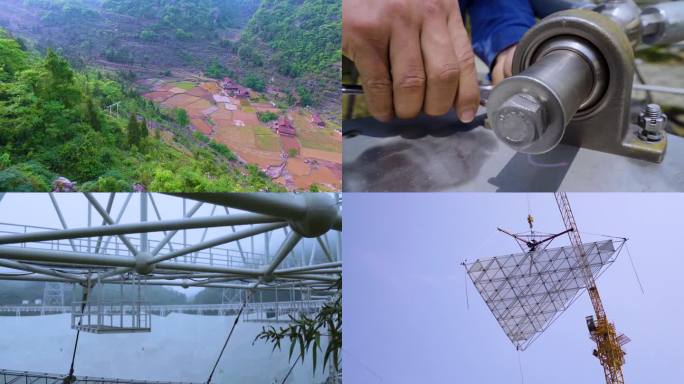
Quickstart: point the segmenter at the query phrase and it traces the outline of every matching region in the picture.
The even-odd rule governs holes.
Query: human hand
[[[462,20],[457,0],[343,0],[343,54],[353,61],[360,73],[370,113],[377,119],[386,122],[395,117],[410,118],[417,116],[420,112],[435,116],[447,113],[451,107],[455,107],[462,122],[472,122],[479,104],[479,89],[471,44]]]
[[[515,52],[517,45],[514,45],[499,53],[495,61],[495,64],[492,70],[492,82],[494,86],[495,86],[506,78],[511,77],[512,75],[512,62]]]

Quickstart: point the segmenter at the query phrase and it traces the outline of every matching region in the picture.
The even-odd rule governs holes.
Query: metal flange
[[[505,80],[493,90],[488,102],[489,120],[498,138],[517,151],[532,154],[548,152],[562,142],[572,145],[657,162],[662,161],[666,148],[666,138],[658,142],[645,142],[639,138],[639,127],[631,123],[630,114],[631,93],[634,74],[634,54],[632,45],[620,24],[601,14],[586,10],[570,10],[556,13],[544,19],[529,31],[520,42],[513,60],[513,76]],[[521,103],[521,95],[533,103]]]

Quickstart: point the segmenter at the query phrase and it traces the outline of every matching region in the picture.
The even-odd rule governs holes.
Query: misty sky
[[[589,336],[584,317],[594,313],[586,292],[526,351],[518,353],[498,324],[460,265],[463,260],[517,253],[520,249],[511,238],[495,230],[500,227],[519,232],[527,230],[528,199],[538,231],[558,232],[564,229],[553,195],[547,194],[446,194],[345,194],[345,228],[344,307],[345,337],[344,349],[345,381],[353,383],[398,383],[549,384],[603,383],[603,369],[591,352],[594,346]],[[609,319],[632,340],[626,347],[625,381],[633,383],[679,383],[684,375],[681,325],[684,314],[682,295],[684,260],[680,243],[684,227],[684,195],[670,194],[569,194],[580,232],[629,237],[628,245],[645,291],[642,295],[625,250],[597,282]],[[598,241],[606,238],[583,234],[583,241]],[[568,245],[568,238],[564,236],[550,246]],[[466,285],[470,307],[466,309]]]
[[[60,222],[51,202],[48,194],[30,194],[6,193],[0,203],[0,231],[17,232],[21,227],[8,226],[4,224],[16,224],[54,228],[61,228]],[[55,194],[69,228],[84,227],[88,225],[87,200],[82,194],[68,194]],[[183,215],[183,207],[181,198],[160,194],[152,194],[163,219],[180,219]],[[140,222],[140,194],[134,194],[129,203],[120,223]],[[253,236],[254,241],[247,239],[239,240],[245,252],[250,252],[253,245],[255,253],[263,253],[265,249],[263,235]],[[276,252],[285,236],[283,229],[271,232],[269,251],[271,255]],[[115,221],[126,199],[127,193],[120,193],[115,198],[111,215]],[[204,229],[187,230],[188,245],[199,242],[203,235]],[[210,228],[207,232],[205,240],[209,240],[226,234],[229,228]],[[308,256],[314,240],[303,239],[295,252],[299,256],[304,245],[304,254]],[[203,217],[210,216],[214,205],[204,204],[193,217]],[[191,297],[203,289],[201,288],[192,288],[170,287]],[[101,205],[105,208],[110,194],[95,194]],[[97,211],[92,209],[92,225],[100,225],[102,220]],[[148,221],[157,221],[152,204],[148,202]],[[163,233],[149,233],[149,240],[158,240],[164,237]],[[174,237],[173,242],[183,243],[183,232],[181,231]],[[220,246],[238,250],[237,241]],[[186,207],[188,211],[195,205],[196,201],[186,199]],[[225,214],[223,207],[216,207],[215,215]],[[333,242],[338,232],[334,231],[329,234],[329,240]],[[230,213],[239,213],[239,210],[230,208]],[[237,230],[242,229],[238,225]]]

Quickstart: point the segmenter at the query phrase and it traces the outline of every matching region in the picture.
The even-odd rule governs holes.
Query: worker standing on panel
[[[470,122],[474,119],[479,103],[479,90],[474,61],[474,52],[489,66],[494,85],[511,75],[512,61],[516,45],[525,33],[535,22],[533,10],[528,0],[397,0],[343,0],[343,54],[354,62],[361,75],[370,113],[379,121],[388,121],[395,117],[412,118],[423,112],[429,115],[444,115],[454,106],[461,121]],[[463,15],[469,15],[473,42],[471,46]]]

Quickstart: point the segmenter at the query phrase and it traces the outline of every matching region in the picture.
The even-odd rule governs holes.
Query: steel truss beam
[[[253,224],[273,223],[284,223],[283,219],[257,214],[246,213],[223,216],[205,217],[189,219],[166,220],[162,221],[124,224],[113,224],[108,226],[79,228],[8,235],[0,236],[0,244],[8,244],[82,238],[87,237],[132,234],[172,230],[206,228]]]
[[[286,227],[305,221],[311,212],[307,212],[309,201],[317,199],[320,208],[321,197],[310,199],[304,195],[288,194],[214,194],[178,195],[199,201],[188,211],[184,210],[182,219],[162,219],[161,213],[152,195],[140,194],[140,222],[119,224],[133,194],[128,194],[115,220],[110,216],[117,194],[109,194],[105,208],[92,194],[84,194],[88,205],[88,224],[93,221],[90,211],[93,207],[101,217],[102,225],[70,229],[55,194],[48,194],[63,229],[26,232],[0,236],[0,266],[11,272],[0,272],[0,280],[17,280],[74,283],[82,283],[86,280],[117,284],[130,284],[131,274],[147,273],[138,277],[150,285],[250,289],[272,289],[286,287],[305,287],[328,290],[341,278],[342,268],[339,239],[333,254],[327,236],[312,237],[310,257],[305,256],[305,248],[298,248],[303,238],[299,231]],[[250,260],[240,240],[251,239],[252,257],[254,257],[254,236],[262,236],[266,254]],[[205,203],[218,204],[224,207],[225,215],[214,216],[216,206],[212,207],[211,216],[191,218]],[[278,229],[285,231],[285,237],[273,255],[269,251],[269,244]],[[130,253],[123,256],[108,246],[112,236],[118,237]],[[338,197],[329,199],[338,208],[327,214],[334,214],[332,229],[342,229]],[[190,229],[204,229],[200,242],[188,243],[184,233]],[[208,228],[227,227],[232,231],[213,239],[205,240]],[[152,250],[148,248],[147,233],[163,233],[163,237]],[[173,247],[171,241],[178,231],[184,231],[183,248]],[[230,242],[238,246],[239,258],[231,259],[232,248],[220,247]],[[148,221],[148,197],[158,221]],[[76,252],[84,246],[76,247],[76,240],[88,242],[88,252]],[[126,235],[140,234],[140,246],[135,246]],[[314,262],[317,246],[327,262]],[[68,240],[72,248],[65,251],[59,240]],[[248,212],[230,214],[227,206]],[[287,259],[289,267],[279,268]],[[143,266],[153,267],[148,272]],[[166,247],[169,253],[161,253]]]
[[[330,290],[330,282],[326,282],[306,280],[284,282],[275,286],[263,285],[256,288],[252,285],[242,284],[234,284],[206,283],[200,287],[213,288],[249,289],[266,290],[272,290],[290,287],[296,290],[308,287],[320,287],[324,290]],[[52,282],[73,283],[73,281],[67,279],[56,277],[35,274],[37,275],[19,276],[4,276],[1,280],[17,281]],[[153,280],[144,282],[146,285],[169,286],[175,286],[186,287],[190,286],[188,282],[182,281],[163,281]],[[129,285],[132,281],[122,279],[114,280],[106,279],[102,282],[109,284],[120,284]]]
[[[304,194],[294,195],[289,195],[269,193],[194,193],[190,194],[171,194],[173,195],[204,202],[260,213],[296,220],[305,216],[308,208],[306,202],[303,198]],[[342,217],[339,213],[332,228],[339,231],[342,231]]]

